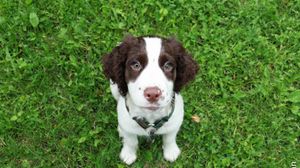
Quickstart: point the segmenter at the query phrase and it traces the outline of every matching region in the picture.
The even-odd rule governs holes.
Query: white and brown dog
[[[184,114],[183,100],[179,92],[184,85],[194,78],[198,70],[198,65],[186,51],[181,43],[172,38],[168,39],[159,37],[139,37],[127,36],[121,44],[114,48],[111,53],[104,56],[103,61],[105,75],[110,81],[110,85],[113,96],[117,100],[118,126],[119,135],[123,138],[123,146],[119,157],[127,164],[131,164],[137,159],[136,152],[138,145],[138,140],[137,136],[148,136],[152,138],[155,135],[163,135],[163,150],[164,158],[169,161],[175,161],[180,154],[180,150],[176,143],[176,136],[182,123]]]

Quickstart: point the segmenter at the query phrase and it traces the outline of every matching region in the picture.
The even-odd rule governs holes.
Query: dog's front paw
[[[164,154],[164,158],[168,161],[172,162],[176,160],[180,154],[180,150],[177,145],[176,142],[175,144],[165,145],[163,148]]]
[[[131,149],[126,147],[123,147],[121,151],[120,156],[121,160],[127,164],[127,165],[131,165],[137,158],[136,154],[135,154],[134,150]]]

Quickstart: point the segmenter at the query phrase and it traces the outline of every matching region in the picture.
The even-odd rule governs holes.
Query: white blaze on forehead
[[[160,38],[150,37],[146,37],[144,38],[146,46],[146,50],[149,62],[158,62],[158,60],[161,50],[161,46],[162,42]]]

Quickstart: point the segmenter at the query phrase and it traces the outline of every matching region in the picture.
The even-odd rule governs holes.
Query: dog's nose
[[[161,90],[157,87],[149,87],[145,89],[144,92],[144,96],[149,102],[153,103],[158,101],[161,95]]]

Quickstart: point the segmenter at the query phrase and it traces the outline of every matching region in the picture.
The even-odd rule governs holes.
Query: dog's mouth
[[[150,103],[152,104],[149,104],[141,108],[143,108],[149,110],[153,112],[158,111],[163,108],[168,107],[166,106],[171,105],[169,103],[165,104],[153,103],[155,104]]]
[[[152,106],[148,107],[144,107],[149,110],[154,111],[158,110],[160,107]]]
[[[151,111],[155,111],[159,109],[160,107],[161,109],[161,105],[158,103],[152,103],[150,104],[149,104],[143,107],[144,108]]]
[[[158,111],[158,110],[163,108],[169,106],[171,101],[167,101],[167,103],[160,103],[156,102],[152,103],[148,103],[147,105],[142,106],[142,108],[152,111]]]

